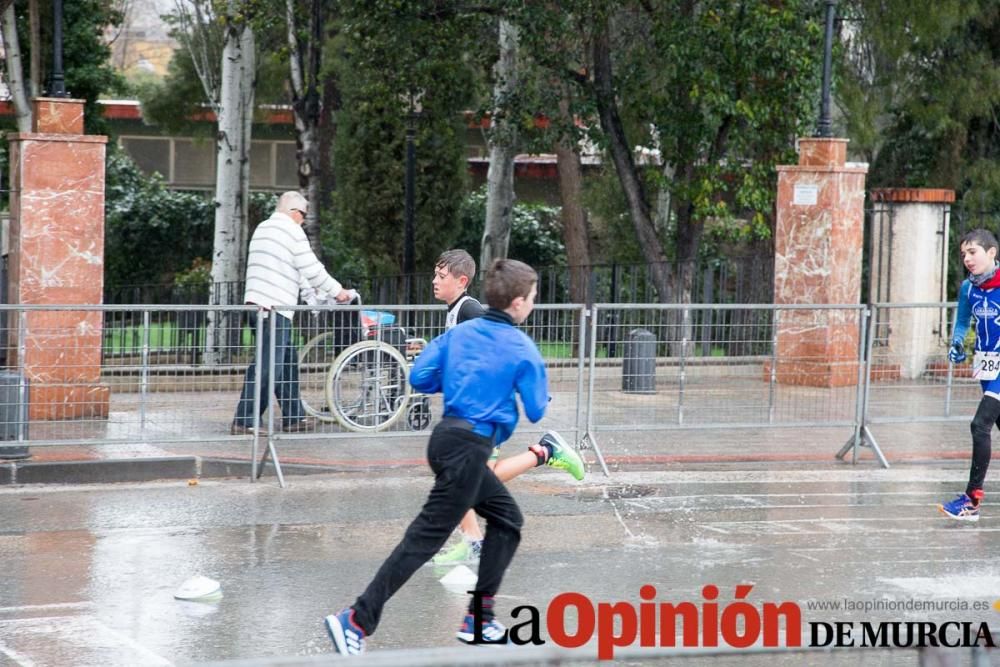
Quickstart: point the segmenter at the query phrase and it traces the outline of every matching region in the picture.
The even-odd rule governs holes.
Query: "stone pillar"
[[[801,138],[799,142],[799,165],[778,166],[775,238],[775,304],[858,304],[860,297],[862,261],[865,179],[867,164],[846,164],[846,138]],[[824,387],[847,386],[857,383],[857,365],[860,327],[857,311],[804,309],[780,311],[777,329],[777,381],[781,383]]]
[[[955,200],[955,191],[942,189],[892,188],[872,190],[871,195],[873,206],[869,247],[870,271],[869,302],[874,303],[938,303],[947,301],[947,277],[950,206]],[[942,355],[941,339],[949,336],[947,311],[941,307],[879,309],[875,311],[877,340],[886,348],[881,356],[892,364],[883,372],[908,379],[921,377],[930,358],[940,359]]]
[[[33,132],[9,135],[10,149],[11,209],[8,301],[12,304],[102,304],[103,292],[105,153],[107,137],[83,135],[83,100],[34,98]],[[9,322],[10,331],[9,364],[23,371],[29,383],[29,420],[108,416],[109,388],[100,383],[103,314],[98,311],[28,311],[24,327],[23,359],[20,355],[19,317],[12,312]]]

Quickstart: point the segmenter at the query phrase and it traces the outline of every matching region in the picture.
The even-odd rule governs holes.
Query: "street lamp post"
[[[826,15],[824,49],[824,57],[822,75],[822,86],[820,116],[817,126],[816,137],[832,137],[831,118],[831,79],[832,57],[832,46],[836,0],[826,0]]]
[[[413,281],[416,270],[415,263],[415,205],[414,201],[415,185],[415,132],[416,112],[411,108],[407,121],[405,148],[404,240],[403,259],[404,284],[406,303],[413,303]]]
[[[405,213],[403,270],[407,275],[415,273],[415,254],[414,250],[415,232],[415,209],[414,200],[415,178],[415,149],[414,142],[415,138],[414,115],[410,114],[406,131],[405,176]]]
[[[53,0],[53,61],[48,96],[55,98],[67,98],[64,81],[62,51],[62,41],[63,7],[62,0]]]

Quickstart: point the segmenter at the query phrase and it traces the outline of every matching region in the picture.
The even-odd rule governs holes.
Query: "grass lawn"
[[[191,351],[193,346],[203,344],[205,336],[205,327],[196,330],[189,327],[181,328],[171,321],[162,323],[152,323],[149,328],[149,342],[150,350],[161,351]],[[140,354],[142,349],[142,325],[114,326],[105,325],[103,336],[103,352],[107,355]],[[247,326],[241,329],[240,346],[246,350],[253,346],[253,330]],[[300,347],[307,341],[297,330],[294,335]]]
[[[151,350],[162,351],[174,350],[179,351],[191,351],[192,346],[204,343],[205,329],[180,328],[173,322],[151,324],[149,331],[149,345]],[[104,353],[108,355],[139,354],[142,348],[142,327],[133,325],[121,327],[104,327]],[[537,344],[544,359],[576,359],[573,342],[548,342],[542,341]],[[245,349],[250,349],[253,344],[253,331],[248,327],[242,327],[240,345]],[[608,353],[605,345],[598,345],[597,358],[606,358]],[[718,347],[712,347],[710,355],[714,357],[725,356],[725,351]],[[300,348],[306,342],[305,337],[297,330],[294,335]],[[695,349],[694,356],[701,356],[701,349]]]

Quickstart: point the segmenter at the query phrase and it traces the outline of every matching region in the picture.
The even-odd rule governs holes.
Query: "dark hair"
[[[484,283],[484,290],[486,301],[491,308],[503,310],[509,307],[515,298],[520,297],[527,298],[530,294],[532,287],[538,280],[537,274],[533,268],[522,262],[510,259],[496,259],[486,272]]]
[[[447,269],[449,273],[457,277],[465,276],[471,282],[475,275],[476,271],[476,264],[474,260],[467,251],[460,249],[452,249],[444,252],[439,256],[435,264],[435,268],[443,268]]]
[[[971,231],[962,236],[958,247],[968,243],[975,243],[981,246],[983,249],[988,251],[991,248],[1000,249],[996,236],[988,230],[982,228],[978,228]]]

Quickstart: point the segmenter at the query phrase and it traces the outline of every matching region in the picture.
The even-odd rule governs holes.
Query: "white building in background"
[[[128,0],[124,5],[125,14],[122,26],[116,29],[110,29],[105,33],[112,49],[112,65],[128,76],[141,74],[163,76],[166,72],[171,58],[178,45],[168,34],[169,26],[160,16],[173,12],[176,0]]]

